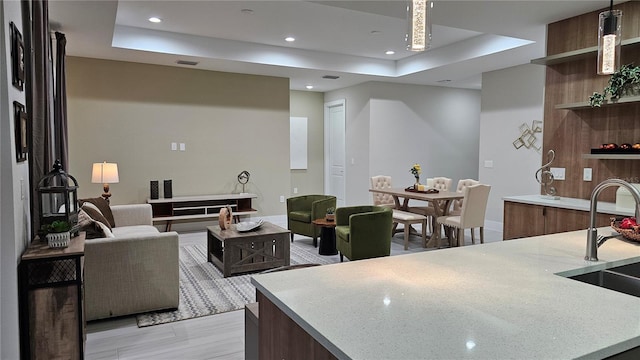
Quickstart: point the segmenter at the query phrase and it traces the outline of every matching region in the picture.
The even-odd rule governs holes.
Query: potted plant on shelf
[[[600,107],[603,103],[605,99],[609,96],[610,101],[617,101],[622,95],[638,94],[640,89],[640,66],[636,66],[631,64],[627,64],[622,66],[619,70],[612,74],[607,86],[604,89],[602,93],[594,92],[589,98],[589,103],[591,107]]]
[[[335,208],[333,207],[328,207],[326,211],[326,218],[325,216],[326,221],[334,221],[335,219]]]
[[[69,243],[70,237],[70,233],[71,227],[69,223],[63,220],[56,220],[51,223],[43,225],[42,228],[43,232],[46,233],[47,242],[50,248],[54,248],[67,247]]]

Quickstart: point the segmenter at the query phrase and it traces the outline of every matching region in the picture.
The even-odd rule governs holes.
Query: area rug
[[[137,321],[138,327],[144,327],[211,315],[241,309],[248,303],[255,301],[255,287],[250,283],[251,274],[235,276],[224,278],[221,272],[211,263],[207,262],[206,245],[188,245],[180,247],[179,261],[180,275],[180,303],[178,309],[174,311],[154,312],[137,315]],[[304,249],[294,242],[290,246],[291,265],[309,263],[328,264],[333,262]]]

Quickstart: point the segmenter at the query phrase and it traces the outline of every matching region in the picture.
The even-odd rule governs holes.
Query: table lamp
[[[118,169],[116,163],[110,163],[104,162],[102,163],[94,163],[92,171],[92,183],[103,183],[103,192],[102,197],[108,202],[111,195],[109,187],[110,183],[119,183]]]

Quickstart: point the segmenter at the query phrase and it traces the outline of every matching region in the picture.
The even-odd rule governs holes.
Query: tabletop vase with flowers
[[[421,172],[421,168],[420,164],[415,163],[411,168],[410,171],[413,175],[415,177],[415,181],[414,188],[417,189],[420,184],[419,180]]]

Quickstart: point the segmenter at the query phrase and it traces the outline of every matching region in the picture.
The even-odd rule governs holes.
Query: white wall
[[[415,163],[420,163],[423,168],[422,183],[427,177],[442,176],[453,178],[455,183],[462,178],[478,178],[478,141],[480,105],[480,91],[448,88],[373,82],[325,94],[325,102],[346,98],[347,122],[347,204],[371,203],[369,190],[371,175],[391,175],[396,186],[408,186],[413,184],[414,180],[408,169]]]
[[[545,75],[545,66],[527,64],[483,74],[481,95],[482,99],[482,108],[480,118],[480,156],[479,181],[492,185],[487,211],[487,227],[497,227],[502,230],[503,214],[503,197],[513,195],[540,194],[540,187],[534,177],[535,172],[541,165],[541,154],[532,149],[521,148],[517,150],[511,143],[520,136],[519,126],[523,123],[531,125],[532,120],[543,120],[543,106]],[[484,167],[484,160],[493,161],[493,168]],[[542,145],[542,133],[538,133],[539,144]]]
[[[0,18],[2,22],[2,28],[0,32],[0,56],[3,60],[0,75],[0,256],[0,359],[19,359],[19,353],[17,269],[20,256],[26,247],[29,237],[29,225],[28,168],[28,162],[16,163],[15,151],[13,101],[18,101],[25,106],[25,93],[20,91],[11,84],[11,63],[9,23],[14,22],[23,35],[21,12],[21,3],[17,1],[3,1],[0,6]],[[21,179],[24,180],[25,196],[21,199]]]

